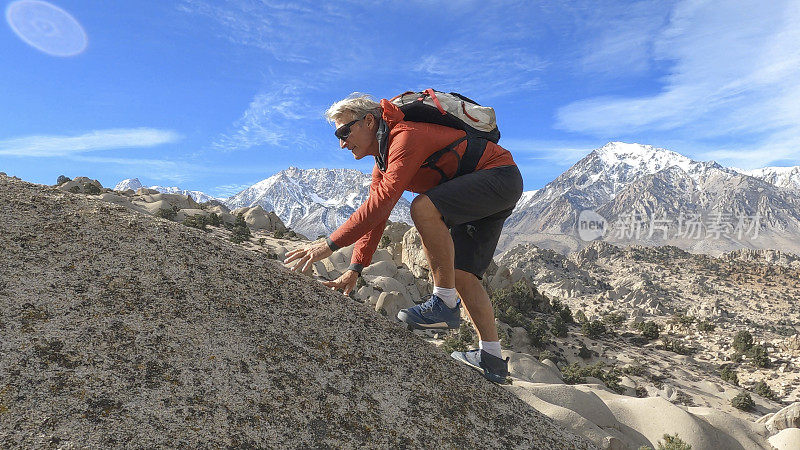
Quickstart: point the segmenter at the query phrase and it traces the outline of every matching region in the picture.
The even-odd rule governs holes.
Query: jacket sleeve
[[[382,174],[376,166],[373,170],[372,181],[368,198],[350,217],[345,223],[332,233],[328,240],[328,244],[333,249],[344,247],[359,241],[354,249],[352,262],[364,266],[368,265],[380,239],[387,220],[393,208],[418,171],[426,155],[422,152],[413,152],[414,147],[420,144],[409,130],[400,130],[391,140],[388,152],[387,170]]]

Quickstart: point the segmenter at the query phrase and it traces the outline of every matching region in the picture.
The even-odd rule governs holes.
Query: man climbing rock
[[[350,150],[357,160],[371,155],[376,159],[368,198],[347,221],[325,240],[288,253],[285,264],[294,263],[293,270],[307,270],[313,262],[324,259],[340,248],[355,243],[349,270],[337,279],[323,284],[348,294],[353,290],[362,269],[370,263],[393,207],[406,189],[418,194],[411,203],[411,216],[422,241],[434,281],[433,295],[424,303],[399,311],[398,318],[413,329],[453,329],[459,327],[462,302],[480,337],[480,349],[453,353],[453,357],[479,370],[489,380],[503,384],[508,374],[507,361],[502,358],[491,302],[480,281],[491,261],[505,220],[511,213],[522,193],[522,177],[509,152],[491,140],[477,139],[460,129],[432,123],[406,120],[405,114],[396,104],[384,99],[379,103],[366,95],[355,93],[333,104],[326,112],[326,118],[335,124],[340,147]],[[435,101],[435,91],[430,91]]]

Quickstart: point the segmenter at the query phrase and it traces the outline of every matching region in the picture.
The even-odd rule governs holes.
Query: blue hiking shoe
[[[409,329],[457,329],[461,323],[460,311],[461,303],[460,299],[454,308],[449,308],[437,295],[432,295],[429,300],[421,304],[405,309],[399,311],[397,315],[398,319],[407,324]]]
[[[463,352],[455,351],[451,353],[451,357],[474,368],[483,374],[484,377],[490,381],[500,384],[509,384],[507,377],[509,376],[508,367],[508,358],[505,359],[499,358],[481,349],[476,349]]]

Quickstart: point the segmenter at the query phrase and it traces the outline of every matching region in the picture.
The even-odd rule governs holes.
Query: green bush
[[[682,355],[689,355],[694,353],[695,349],[686,345],[684,342],[679,339],[673,339],[665,337],[662,339],[663,343],[663,349],[669,351]]]
[[[574,316],[574,320],[578,323],[582,324],[588,322],[588,320],[585,314],[582,310],[578,310],[575,314]]]
[[[566,384],[581,384],[586,382],[585,377],[593,377],[601,380],[609,388],[617,392],[621,392],[625,390],[619,383],[621,379],[619,370],[612,366],[609,370],[604,370],[604,363],[599,362],[594,365],[582,366],[577,363],[565,366],[562,370],[563,379]]]
[[[276,229],[273,233],[273,237],[277,239],[281,239],[284,238],[284,231],[280,229]]]
[[[634,328],[638,330],[642,335],[645,339],[652,340],[657,339],[660,335],[660,328],[656,322],[652,321],[646,321],[644,322],[639,322],[634,325]]]
[[[656,450],[691,450],[692,446],[686,443],[681,439],[679,438],[677,433],[674,435],[663,434],[664,441],[658,441]]]
[[[234,224],[232,228],[232,235],[230,240],[235,243],[241,243],[248,240],[251,236],[250,230],[248,226],[243,217],[243,213],[239,213]]]
[[[574,323],[574,320],[572,312],[568,305],[564,304],[558,299],[551,299],[551,309],[553,314],[560,316],[564,323],[568,324],[570,323]]]
[[[258,239],[258,244],[263,247],[266,243],[266,239],[262,237]]]
[[[212,213],[209,214],[207,221],[208,224],[215,227],[219,227],[221,223],[221,220],[218,214],[212,212]]]
[[[202,230],[206,230],[206,218],[200,214],[196,214],[192,216],[187,216],[182,223],[184,225],[190,227],[196,228]]]
[[[616,329],[620,325],[625,322],[626,316],[622,313],[610,312],[603,315],[602,318],[603,323],[609,326],[609,328]]]
[[[776,401],[778,399],[776,394],[764,380],[757,382],[753,388],[753,392],[765,398]]]
[[[85,194],[92,195],[98,195],[101,193],[101,189],[97,186],[91,183],[83,183],[83,190]]]
[[[81,192],[81,190],[79,186],[75,185],[76,186],[73,186],[68,190],[69,192],[77,194]]]
[[[672,316],[671,322],[682,326],[687,327],[695,323],[696,319],[694,316],[686,315],[682,313],[677,313]]]
[[[719,374],[722,380],[730,383],[734,385],[738,386],[738,377],[736,371],[732,369],[731,365],[725,365],[720,368]]]
[[[557,337],[563,338],[567,336],[568,328],[563,319],[560,315],[556,315],[550,329],[552,334]]]
[[[591,322],[587,321],[582,323],[581,330],[584,335],[590,338],[595,339],[605,334],[607,330],[604,324],[600,320],[596,320]]]
[[[748,350],[747,355],[751,360],[753,365],[759,368],[766,368],[770,366],[770,361],[766,347],[762,345],[754,345]]]
[[[154,214],[158,217],[163,218],[169,220],[173,220],[176,218],[177,212],[172,208],[161,208]]]
[[[736,408],[741,410],[746,411],[752,410],[755,406],[755,404],[751,397],[749,393],[743,391],[736,396],[731,400],[731,405]]]
[[[386,248],[391,242],[391,241],[388,235],[383,235],[380,240],[379,244],[379,248]]]
[[[716,326],[715,324],[710,321],[706,319],[705,319],[701,321],[696,324],[698,331],[705,332],[710,332],[715,330]]]
[[[527,333],[532,346],[540,349],[545,347],[549,342],[547,334],[547,323],[541,318],[538,317],[529,322],[526,328]]]
[[[458,330],[455,330],[446,337],[442,345],[442,349],[449,354],[455,351],[466,351],[471,346],[477,346],[477,340],[473,333],[472,329],[466,322],[462,322]]]
[[[549,350],[544,350],[539,353],[538,358],[540,362],[546,360],[544,359],[548,359],[554,362],[557,362],[561,360],[556,354]]]
[[[65,176],[66,175],[60,175],[57,179],[57,185],[60,185],[70,181],[72,180],[70,178]]]
[[[638,364],[633,364],[622,367],[621,372],[627,375],[636,376],[644,376],[646,371],[642,365]]]
[[[592,357],[592,353],[586,346],[582,341],[578,351],[578,356],[584,360],[588,359]]]
[[[524,281],[520,280],[509,288],[497,290],[492,294],[491,299],[494,310],[504,312],[511,308],[524,316],[530,316],[533,312],[537,310],[538,304],[542,299],[541,295],[535,289],[528,286]]]
[[[735,336],[733,340],[732,346],[735,351],[742,354],[746,353],[753,345],[753,338],[750,332],[744,330],[738,332]]]
[[[526,327],[529,322],[516,308],[512,306],[508,306],[506,310],[495,310],[495,315],[497,319],[513,327]]]

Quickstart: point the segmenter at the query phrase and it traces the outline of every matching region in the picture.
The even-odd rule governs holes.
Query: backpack
[[[408,91],[389,100],[394,104],[405,114],[405,120],[416,122],[426,122],[463,130],[469,134],[486,139],[495,143],[499,142],[500,134],[496,122],[495,112],[493,108],[480,105],[476,102],[458,93],[444,93],[430,89],[420,92]]]
[[[498,143],[500,136],[493,108],[480,105],[476,102],[458,93],[444,93],[430,89],[420,92],[408,91],[389,100],[403,112],[407,121],[431,123],[465,131],[466,135],[434,153],[427,158],[421,167],[434,169],[440,173],[441,177],[439,184],[461,175],[473,172],[482,156],[488,141]],[[458,160],[458,167],[453,177],[449,177],[435,164],[444,155],[452,150]],[[455,150],[455,147],[465,140],[467,141],[467,148],[462,158]]]

